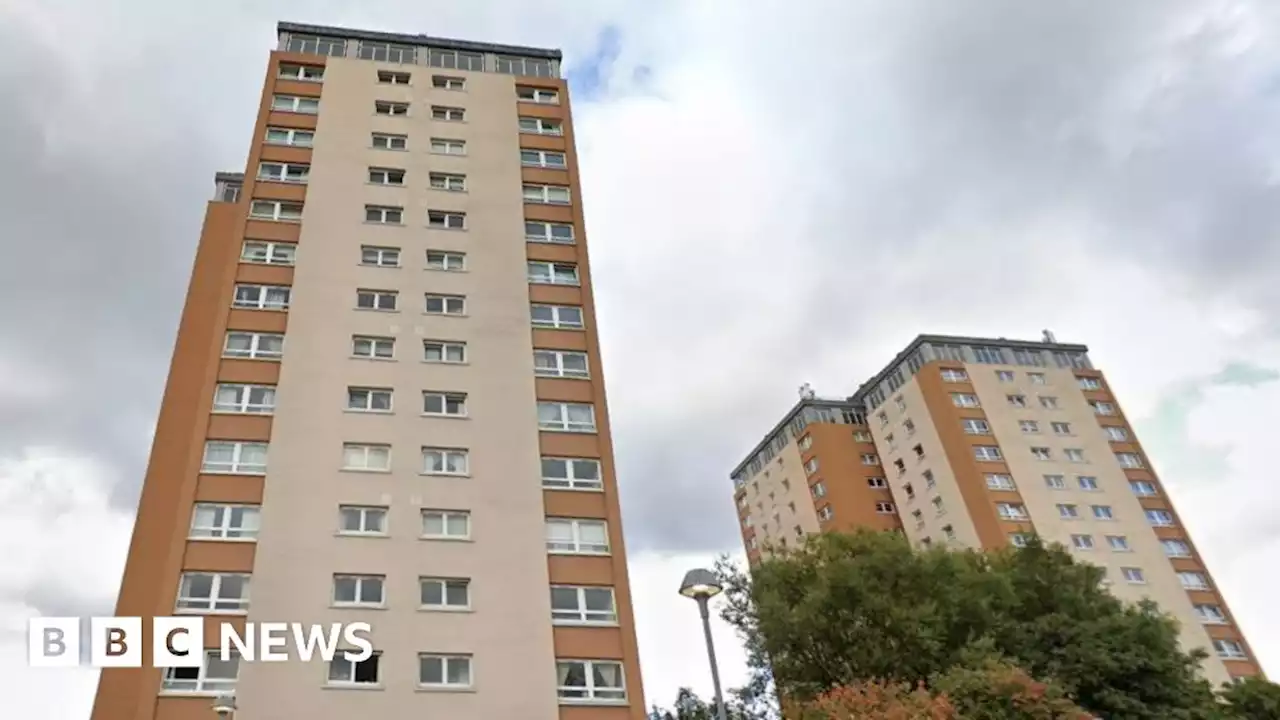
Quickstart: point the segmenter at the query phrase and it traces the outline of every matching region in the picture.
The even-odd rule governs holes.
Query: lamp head
[[[234,695],[222,695],[215,698],[213,702],[213,710],[221,720],[230,720],[234,715],[237,708]]]
[[[684,596],[696,599],[706,599],[723,592],[723,586],[715,573],[707,569],[699,568],[688,571],[684,578],[679,591]]]

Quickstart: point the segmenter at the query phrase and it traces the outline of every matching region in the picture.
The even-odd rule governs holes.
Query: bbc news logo
[[[207,654],[216,652],[222,661],[263,662],[310,661],[316,654],[325,662],[333,661],[343,645],[342,655],[347,661],[360,662],[373,655],[369,623],[330,624],[326,625],[278,622],[243,623],[243,630],[230,623],[220,623],[217,649],[206,647],[204,618],[200,616],[152,617],[150,639],[152,667],[200,668]],[[95,667],[142,667],[145,625],[142,617],[95,617],[89,619],[88,654],[89,665]],[[81,619],[74,617],[40,617],[29,620],[28,656],[30,665],[38,667],[73,667],[82,665]]]

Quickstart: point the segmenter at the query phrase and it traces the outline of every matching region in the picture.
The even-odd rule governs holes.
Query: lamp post
[[[236,703],[234,695],[219,695],[214,699],[212,707],[219,720],[232,720],[236,711]]]
[[[722,692],[710,626],[708,602],[710,598],[722,592],[723,588],[717,576],[712,571],[700,568],[691,570],[686,574],[679,590],[680,594],[693,599],[698,603],[710,665],[715,698],[719,720],[728,720]]]

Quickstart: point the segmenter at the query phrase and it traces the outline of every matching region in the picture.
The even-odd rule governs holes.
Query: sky
[[[796,0],[570,0],[458,2],[246,0],[189,4],[156,0],[0,0],[0,504],[7,512],[0,530],[0,671],[10,709],[51,720],[87,719],[96,674],[26,668],[25,625],[30,616],[111,614],[179,314],[214,171],[243,169],[275,22],[282,20],[563,48],[571,89],[647,701],[669,704],[681,684],[710,692],[694,606],[674,593],[685,570],[741,551],[728,473],[792,404],[803,382],[827,396],[846,396],[920,332],[1035,339],[1048,327],[1063,342],[1084,342],[1109,379],[1266,671],[1280,675],[1280,623],[1270,601],[1280,590],[1280,494],[1273,489],[1274,428],[1280,425],[1280,135],[1280,5],[1264,0],[1052,0]],[[727,685],[744,678],[743,656],[728,628],[715,628]]]

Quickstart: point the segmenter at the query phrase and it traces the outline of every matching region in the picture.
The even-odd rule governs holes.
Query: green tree
[[[850,534],[826,533],[812,537],[803,546],[761,562],[748,575],[723,559],[719,566],[726,588],[722,615],[743,637],[755,684],[774,683],[781,696],[803,703],[835,688],[874,679],[910,687],[938,681],[954,668],[981,669],[995,659],[1023,669],[1032,679],[1051,684],[1083,708],[1112,720],[1215,720],[1222,716],[1209,684],[1197,675],[1202,654],[1179,650],[1176,623],[1151,604],[1124,604],[1101,588],[1102,570],[1076,562],[1064,549],[1032,543],[1031,547],[986,553],[942,549],[914,551],[900,535],[866,530]]]
[[[1225,686],[1221,693],[1227,717],[1231,720],[1280,720],[1280,685],[1255,677],[1241,682]]]
[[[655,705],[650,709],[649,720],[718,720],[718,709],[715,700],[705,701],[689,688],[683,687],[678,690],[672,709],[662,709]],[[725,707],[728,720],[755,720],[758,716],[733,697],[726,699]]]

